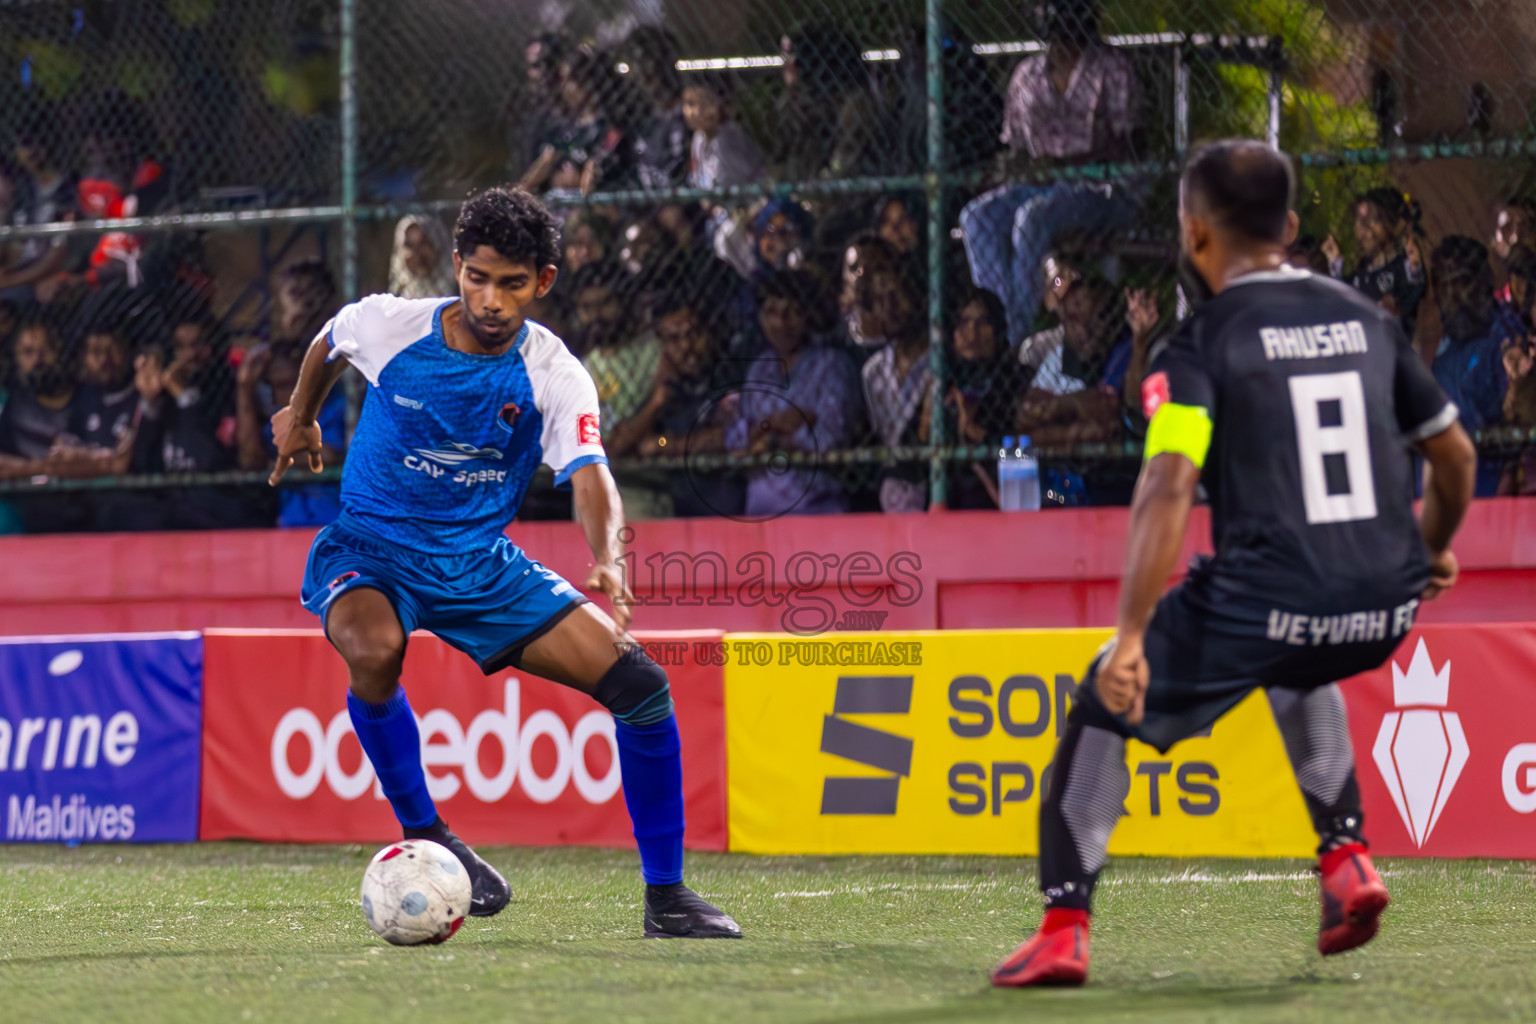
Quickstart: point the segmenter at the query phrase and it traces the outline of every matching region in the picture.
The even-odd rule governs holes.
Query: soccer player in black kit
[[[1116,634],[1089,668],[1057,749],[1040,811],[1040,869],[1046,909],[1040,930],[991,973],[993,985],[1081,984],[1087,976],[1090,897],[1130,786],[1124,742],[1131,736],[1164,750],[1205,729],[1257,688],[1265,689],[1319,839],[1322,911],[1318,948],[1326,956],[1359,946],[1374,937],[1389,897],[1366,852],[1358,786],[1338,681],[1383,664],[1413,625],[1418,604],[1454,585],[1458,565],[1449,545],[1472,496],[1476,453],[1445,396],[1392,317],[1346,285],[1285,266],[1286,245],[1296,232],[1291,162],[1262,142],[1225,141],[1197,152],[1184,171],[1180,191],[1180,262],[1204,291],[1195,311],[1153,355],[1142,395],[1149,423],[1144,465],[1133,502]],[[1198,483],[1209,493],[1215,556],[1193,563],[1185,580],[1158,600],[1175,566]],[[1422,515],[1414,520],[1413,449],[1426,459]]]

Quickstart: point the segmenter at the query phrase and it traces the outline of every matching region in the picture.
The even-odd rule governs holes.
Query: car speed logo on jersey
[[[588,412],[579,414],[577,418],[578,444],[584,445],[591,444],[601,444],[598,414]]]
[[[505,454],[499,449],[492,447],[478,447],[474,445],[450,440],[435,448],[414,448],[415,453],[422,458],[450,467],[474,460],[502,460]]]

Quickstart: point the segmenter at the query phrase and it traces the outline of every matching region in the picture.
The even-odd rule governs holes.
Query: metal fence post
[[[1267,95],[1268,105],[1268,113],[1266,129],[1266,140],[1271,147],[1279,148],[1280,142],[1282,108],[1284,91],[1283,66],[1274,51],[1278,48],[1271,44],[1269,51],[1273,63],[1269,71],[1268,91]]]
[[[1187,39],[1174,50],[1174,129],[1176,154],[1181,160],[1187,153],[1189,146],[1189,96],[1190,76],[1188,60],[1191,44]]]
[[[343,299],[349,302],[357,298],[359,290],[358,269],[357,178],[358,154],[358,111],[355,62],[356,0],[340,0],[340,89],[341,193],[343,250]]]
[[[945,252],[947,242],[944,212],[944,134],[942,0],[926,0],[927,169],[925,179],[928,221],[929,300],[931,417],[929,435],[931,507],[938,508],[947,505],[947,464],[939,451],[946,442],[943,409],[946,372],[943,329]]]

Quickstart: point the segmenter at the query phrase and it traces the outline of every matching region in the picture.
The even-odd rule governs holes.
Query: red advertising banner
[[[1343,683],[1366,819],[1366,832],[1376,853],[1387,855],[1460,857],[1536,858],[1536,625],[1429,625],[1413,631],[1386,667]]]
[[[629,846],[634,842],[621,791],[612,718],[581,693],[512,669],[486,678],[469,658],[429,634],[417,633],[408,646],[402,678],[421,726],[428,787],[445,820],[469,843]],[[297,631],[207,631],[205,638],[203,773],[200,838],[314,842],[382,841],[398,837],[399,827],[352,730],[345,706],[347,675],[344,663],[317,629]],[[688,847],[718,850],[726,847],[726,775],[722,668],[710,657],[723,635],[717,631],[682,631],[636,635],[660,654],[670,678],[682,739]]]

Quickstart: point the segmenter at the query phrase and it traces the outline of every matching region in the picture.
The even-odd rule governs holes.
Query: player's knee
[[[618,720],[632,726],[650,725],[668,718],[674,712],[666,672],[637,646],[626,650],[601,678],[591,695]]]
[[[371,653],[349,663],[350,689],[360,699],[370,703],[384,703],[393,698],[398,689],[401,660],[397,657],[392,659]]]
[[[353,692],[361,699],[377,702],[388,700],[396,689],[403,661],[404,637],[398,624],[365,625],[353,623],[342,625],[332,625],[329,636],[348,665]]]

